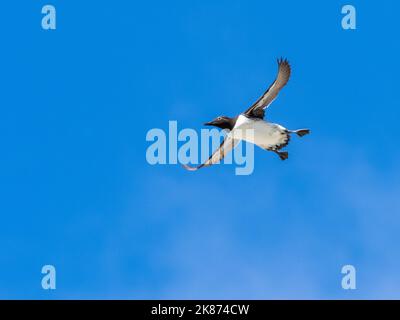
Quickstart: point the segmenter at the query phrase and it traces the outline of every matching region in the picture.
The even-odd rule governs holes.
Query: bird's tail
[[[295,133],[300,137],[302,137],[310,133],[310,130],[308,129],[300,129],[298,130],[292,130],[291,133]]]

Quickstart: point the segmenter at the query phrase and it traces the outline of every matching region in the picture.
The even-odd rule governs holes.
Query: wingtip
[[[277,58],[277,62],[279,66],[284,64],[289,65],[289,60],[288,62],[287,58],[279,57],[281,58]]]
[[[199,169],[199,167],[194,167],[184,164],[182,164],[182,167],[185,169],[189,171],[195,171]]]

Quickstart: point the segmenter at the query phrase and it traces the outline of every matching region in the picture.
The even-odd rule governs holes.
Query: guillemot
[[[244,112],[235,117],[220,116],[209,122],[205,123],[205,125],[215,126],[228,132],[225,138],[218,149],[210,156],[208,160],[198,166],[194,167],[183,165],[187,170],[193,171],[219,162],[242,140],[252,143],[266,150],[274,152],[279,156],[282,161],[288,159],[288,152],[280,150],[289,144],[290,135],[294,133],[301,137],[309,133],[310,129],[304,129],[290,130],[278,124],[268,122],[264,120],[265,111],[276,98],[279,92],[287,83],[290,77],[291,69],[289,62],[285,59],[277,59],[278,67],[278,72],[275,80],[258,100]],[[244,132],[250,129],[252,134],[249,135]]]

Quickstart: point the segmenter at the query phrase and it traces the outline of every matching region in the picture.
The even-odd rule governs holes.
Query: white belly
[[[270,149],[276,146],[284,144],[288,142],[288,137],[287,130],[282,126],[278,124],[269,123],[261,119],[250,119],[244,116],[240,115],[232,132],[234,139],[243,140],[248,142],[253,143],[265,149]]]

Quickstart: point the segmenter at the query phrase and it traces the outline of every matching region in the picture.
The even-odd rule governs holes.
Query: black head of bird
[[[235,124],[236,120],[235,118],[231,118],[226,116],[219,116],[213,120],[204,124],[205,125],[214,126],[219,128],[224,129],[232,130]]]

